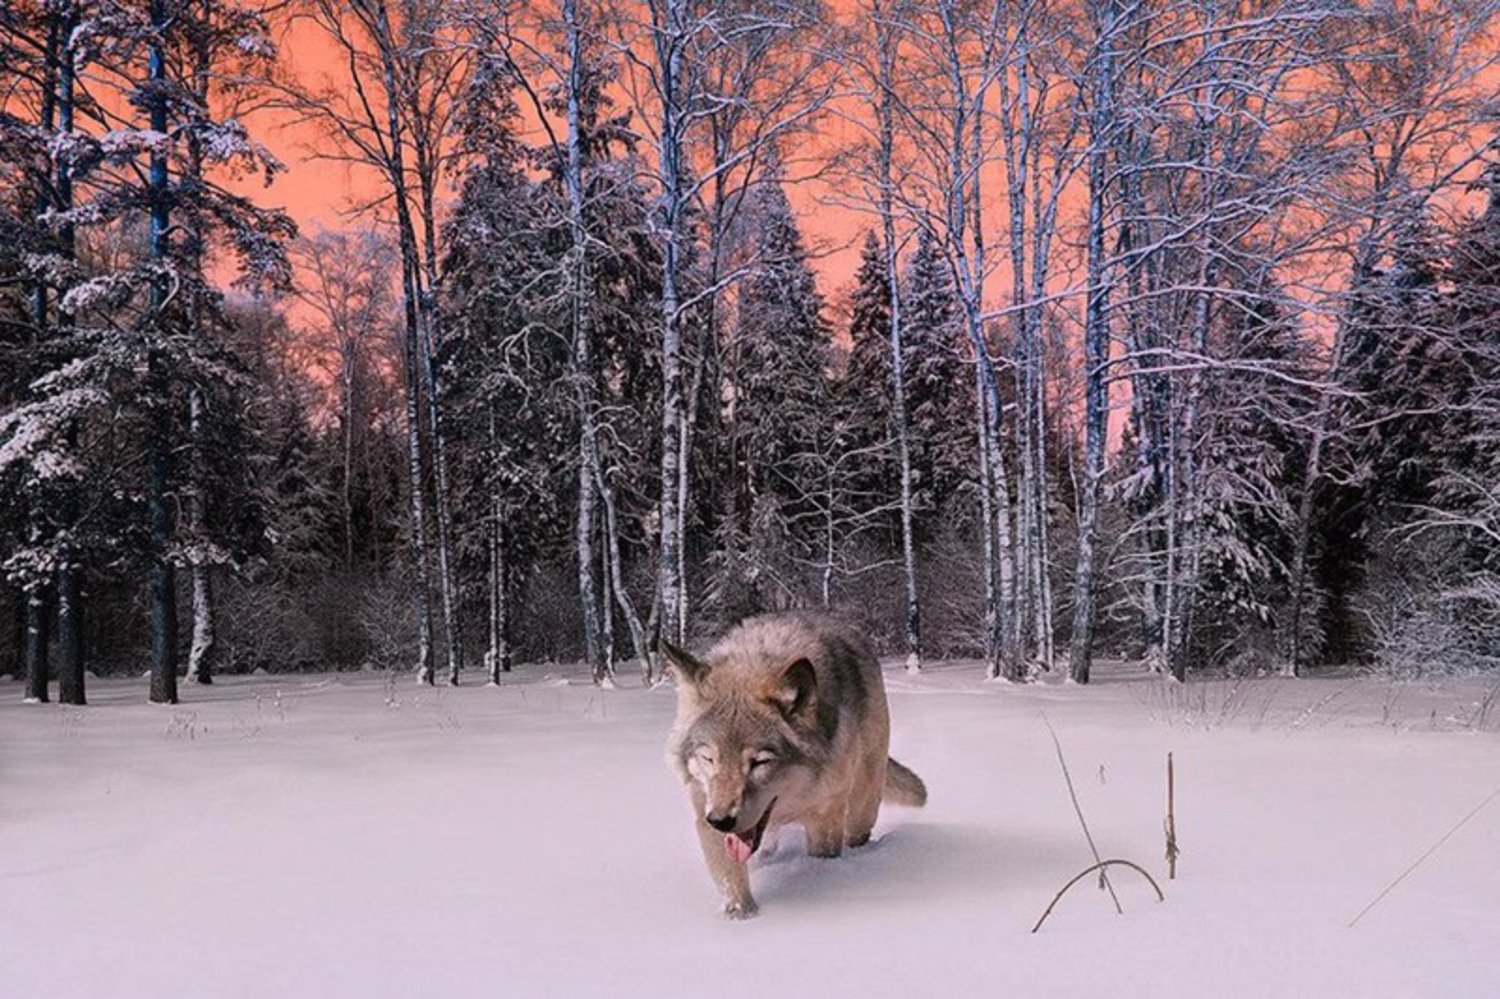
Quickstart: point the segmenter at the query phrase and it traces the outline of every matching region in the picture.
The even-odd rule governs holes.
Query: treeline
[[[1491,114],[1498,4],[1244,0],[877,1],[837,10],[811,2],[370,0],[267,5],[156,0],[135,3],[5,2],[0,15],[0,544],[3,668],[26,676],[28,696],[83,702],[85,672],[151,667],[153,700],[174,701],[179,670],[205,683],[219,670],[388,667],[455,682],[471,666],[496,679],[517,660],[584,659],[602,684],[626,661],[654,680],[658,639],[690,641],[763,609],[827,605],[859,616],[886,650],[907,657],[982,656],[992,676],[1021,680],[1053,668],[1086,682],[1095,655],[1138,657],[1181,679],[1193,668],[1278,671],[1352,661],[1404,672],[1495,667],[1500,660],[1500,229]],[[269,192],[245,195],[244,175],[280,172],[254,133],[294,121],[376,187],[361,227],[297,235]],[[824,289],[794,202],[840,212],[861,255],[851,288]],[[289,38],[330,53],[325,69],[300,79],[277,66]]]

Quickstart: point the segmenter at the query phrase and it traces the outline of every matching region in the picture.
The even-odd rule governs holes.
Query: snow
[[[1351,929],[1353,917],[1500,784],[1500,713],[1484,710],[1492,681],[1403,684],[1352,678],[1165,683],[1121,667],[1096,667],[1094,684],[985,685],[979,666],[933,663],[915,677],[890,664],[894,755],[923,775],[932,793],[928,809],[887,811],[872,845],[838,861],[809,860],[793,832],[751,861],[761,916],[744,924],[722,919],[699,857],[689,809],[661,756],[675,697],[665,689],[596,691],[579,671],[519,671],[497,687],[422,688],[378,674],[221,678],[213,687],[184,686],[181,707],[147,706],[139,681],[92,681],[89,707],[23,706],[17,684],[0,688],[0,988],[4,997],[133,996],[770,996],[831,995],[1472,996],[1500,994],[1500,803],[1481,810]],[[1135,860],[1154,874],[1168,897],[1160,904],[1134,872],[1114,869],[1123,917],[1088,878],[1065,896],[1037,935],[1028,931],[1058,889],[1091,862],[1047,729],[1055,729],[1101,855]],[[1166,752],[1175,753],[1179,878],[1168,882],[1162,853]]]

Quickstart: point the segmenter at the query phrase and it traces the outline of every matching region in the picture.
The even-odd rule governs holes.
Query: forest
[[[1407,676],[1500,670],[1500,0],[0,0],[0,671],[23,679],[28,700],[84,704],[88,677],[150,672],[150,700],[175,704],[180,686],[235,673],[383,668],[430,683],[495,682],[530,663],[585,662],[596,684],[661,677],[657,642],[696,643],[757,611],[824,606],[850,616],[911,671],[942,658],[982,659],[987,676],[1021,683],[1050,670],[1086,684],[1095,659],[1138,660],[1169,676],[1284,674],[1348,665]],[[351,171],[363,185],[336,225],[298,225],[277,190],[296,171]]]

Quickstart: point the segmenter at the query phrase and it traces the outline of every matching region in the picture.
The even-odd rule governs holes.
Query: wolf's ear
[[[676,647],[666,640],[659,640],[658,650],[664,657],[668,665],[683,683],[698,684],[708,672],[708,666],[685,651]]]
[[[786,719],[790,720],[811,717],[816,708],[816,675],[810,660],[802,657],[790,665],[782,675],[772,699]]]

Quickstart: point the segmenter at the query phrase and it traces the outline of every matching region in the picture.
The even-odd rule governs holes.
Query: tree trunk
[[[217,649],[214,598],[210,566],[196,559],[190,568],[192,591],[192,634],[186,679],[209,685],[217,668]],[[202,458],[205,406],[202,390],[195,388],[190,395],[190,418],[189,431],[197,466],[194,485],[190,496],[189,513],[200,542],[206,541],[206,504],[203,496],[204,478]]]
[[[148,453],[148,503],[153,564],[150,575],[152,667],[150,701],[167,705],[177,703],[177,615],[174,568],[169,551],[174,532],[173,502],[169,491],[171,472],[170,420],[166,418],[170,405],[170,384],[160,346],[148,344],[147,398],[158,409]],[[150,127],[159,134],[168,135],[168,108],[164,89],[166,69],[163,35],[171,25],[165,0],[152,0],[150,8],[152,31],[148,53],[149,77],[154,89],[150,101]],[[168,164],[165,152],[154,146],[150,159],[150,258],[160,266],[167,266],[170,216]],[[163,314],[168,294],[168,280],[163,274],[151,282],[150,313],[154,337],[164,337],[166,318]]]
[[[1109,182],[1106,137],[1113,126],[1114,69],[1113,51],[1116,27],[1116,0],[1095,0],[1094,9],[1099,54],[1091,88],[1087,254],[1088,288],[1085,322],[1084,366],[1085,370],[1085,434],[1084,467],[1079,516],[1072,643],[1070,649],[1069,675],[1072,682],[1088,683],[1091,672],[1095,610],[1096,541],[1099,499],[1104,471],[1108,424],[1108,391],[1107,364],[1109,356],[1108,291],[1105,268],[1106,264],[1104,200]]]
[[[895,224],[893,161],[895,112],[894,101],[896,47],[893,42],[893,28],[886,23],[878,3],[875,10],[879,34],[879,80],[881,92],[879,107],[881,215],[889,305],[889,331],[892,378],[892,414],[897,447],[904,598],[903,628],[906,653],[906,667],[909,672],[918,672],[922,669],[921,620],[915,545],[910,426],[907,408],[904,336]]]
[[[1004,463],[1000,413],[1002,405],[997,376],[982,335],[977,329],[977,317],[971,314],[971,338],[980,338],[976,348],[985,352],[979,356],[980,380],[987,399],[984,415],[986,422],[982,430],[986,437],[985,446],[990,456],[989,468],[995,531],[997,614],[996,628],[998,635],[998,671],[1008,680],[1022,682],[1028,679],[1028,670],[1019,647],[1020,637],[1016,585],[1009,481]]]
[[[405,380],[405,408],[407,439],[408,506],[410,521],[413,566],[416,577],[413,586],[418,628],[418,649],[415,670],[419,684],[434,684],[429,558],[425,516],[425,501],[422,468],[422,438],[420,408],[421,376],[417,356],[416,309],[410,284],[409,265],[403,265],[404,328],[403,357]]]
[[[568,57],[566,117],[568,128],[564,180],[567,197],[570,238],[570,313],[572,340],[572,375],[579,422],[578,494],[574,533],[576,566],[586,660],[594,684],[603,685],[613,677],[612,656],[603,648],[601,610],[608,616],[608,607],[602,607],[599,569],[601,553],[596,552],[598,489],[600,477],[596,419],[596,399],[591,320],[592,310],[587,231],[584,212],[583,141],[581,130],[581,94],[584,70],[578,0],[564,0],[563,11]]]
[[[500,486],[504,479],[497,466],[491,487],[491,502],[488,529],[489,567],[488,647],[485,657],[488,681],[492,685],[499,685],[501,673],[509,673],[512,667],[509,634],[508,570],[505,552],[504,518],[505,512]],[[499,430],[496,409],[491,405],[489,412],[489,434],[491,447],[498,465]]]
[[[25,678],[25,701],[33,703],[45,703],[49,701],[49,666],[48,651],[49,635],[48,600],[45,585],[38,583],[27,587],[22,591],[25,604],[25,631],[24,654]]]
[[[175,586],[175,571],[167,551],[173,532],[172,506],[168,490],[170,463],[168,447],[159,430],[154,436],[148,461],[150,532],[154,563],[150,574],[152,671],[149,701],[161,704],[177,704],[177,637],[178,623]]]
[[[81,621],[82,607],[77,568],[71,564],[72,552],[70,545],[63,543],[59,551],[60,564],[57,579],[58,679],[58,698],[60,703],[78,705],[86,704],[84,666],[81,643]]]
[[[681,639],[685,623],[681,619],[681,566],[679,518],[684,514],[679,503],[679,475],[683,461],[681,427],[684,412],[679,305],[679,272],[681,265],[681,217],[683,209],[682,131],[684,127],[682,65],[687,12],[685,0],[665,0],[663,7],[665,23],[656,25],[654,38],[662,100],[662,117],[659,144],[659,172],[663,231],[661,360],[663,383],[661,427],[660,503],[658,583],[659,632]]]
[[[342,424],[341,443],[342,476],[341,487],[341,509],[344,531],[344,567],[346,571],[352,570],[354,558],[353,458],[354,444],[354,389],[355,367],[358,360],[353,338],[346,333],[340,345],[341,361],[341,420]]]
[[[77,705],[85,705],[85,669],[81,636],[82,598],[72,536],[77,516],[77,502],[70,495],[62,506],[62,526],[58,540],[57,605],[59,702]],[[76,67],[73,40],[79,17],[77,7],[71,7],[63,23],[63,35],[58,68],[57,109],[58,134],[72,135],[74,123]],[[74,208],[72,165],[69,156],[57,155],[54,179],[55,197],[59,210],[65,212]],[[75,233],[71,223],[61,226],[58,238],[60,255],[69,262],[75,258]],[[59,307],[58,324],[61,329],[72,332],[73,318]],[[70,449],[77,444],[76,427],[69,430]]]
[[[627,591],[623,574],[619,537],[618,519],[614,492],[609,483],[601,478],[599,489],[604,504],[611,590],[616,604],[625,621],[630,634],[634,653],[641,667],[643,683],[648,687],[654,685],[656,678],[653,655],[649,640],[648,631]]]
[[[24,652],[26,686],[25,701],[43,703],[49,701],[50,664],[49,659],[50,622],[46,581],[38,578],[28,581],[22,590],[26,616]],[[48,19],[44,56],[41,102],[38,122],[40,131],[51,134],[55,123],[55,100],[62,24],[54,17]],[[45,278],[38,278],[32,288],[31,303],[34,347],[42,351],[50,335],[49,288]],[[45,500],[39,497],[26,497],[27,499],[28,540],[33,549],[40,550],[47,540]],[[53,208],[49,194],[44,190],[37,199],[35,207],[39,215]]]
[[[972,255],[967,268],[972,276],[962,283],[970,338],[981,365],[981,380],[991,398],[986,429],[992,461],[990,469],[994,492],[999,608],[1001,620],[1000,657],[1005,678],[1018,683],[1030,678],[1022,650],[1021,580],[1017,579],[1011,493],[1002,436],[1003,402],[999,388],[999,378],[988,344],[982,320],[987,273],[982,184],[986,154],[983,139],[986,98],[990,84],[988,67],[994,55],[992,50],[985,57],[984,79],[974,94],[969,126],[970,154],[966,169],[970,186],[967,198]]]
[[[998,377],[983,326],[985,270],[985,251],[980,177],[983,160],[982,121],[987,81],[970,95],[959,50],[955,6],[945,3],[940,10],[949,34],[948,72],[952,89],[948,154],[949,188],[946,193],[947,248],[957,282],[965,331],[974,355],[982,480],[982,510],[985,522],[985,591],[987,636],[986,645],[990,676],[1018,680],[1026,679],[1026,669],[1017,645],[1019,638],[1010,492],[1001,432],[1003,399],[1000,394]]]
[[[431,284],[422,296],[423,334],[421,347],[427,379],[427,396],[432,459],[435,470],[434,508],[437,531],[437,547],[440,593],[444,625],[444,637],[449,685],[458,685],[463,663],[462,633],[453,569],[453,538],[451,494],[445,437],[441,409],[442,380],[436,358],[435,327],[438,315]]]
[[[993,504],[994,491],[991,485],[993,459],[990,448],[988,430],[988,401],[977,357],[975,363],[975,398],[980,510],[982,530],[983,653],[986,663],[986,677],[994,681],[1002,676],[1000,646],[1001,620],[996,582],[998,577]]]
[[[186,679],[202,684],[212,684],[216,667],[218,646],[214,618],[214,593],[211,575],[211,567],[206,565],[192,565],[191,572],[193,623]]]
[[[421,419],[422,367],[423,352],[419,313],[421,300],[421,259],[411,215],[404,151],[410,141],[400,115],[400,97],[387,7],[383,1],[375,3],[375,39],[381,55],[387,106],[388,157],[382,164],[390,183],[401,257],[404,331],[403,352],[408,450],[408,478],[413,560],[415,573],[414,592],[418,622],[418,655],[415,669],[419,683],[434,684],[430,590],[429,545],[427,540]]]

